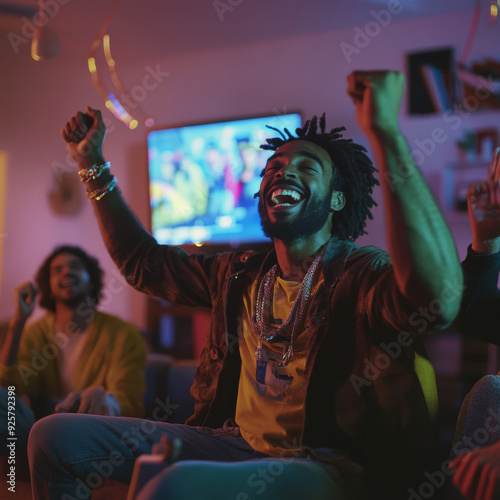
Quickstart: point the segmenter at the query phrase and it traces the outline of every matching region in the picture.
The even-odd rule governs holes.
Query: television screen
[[[177,245],[194,244],[198,245],[207,243],[235,247],[242,244],[269,241],[262,233],[257,207],[258,200],[253,196],[259,189],[261,172],[271,153],[258,147],[269,137],[275,137],[278,132],[268,129],[267,125],[283,130],[284,126],[292,132],[302,124],[299,112],[287,114],[185,126],[150,131],[147,138],[151,218],[153,235],[159,243]]]

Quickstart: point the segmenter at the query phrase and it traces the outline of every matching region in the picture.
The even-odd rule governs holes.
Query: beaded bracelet
[[[88,198],[92,200],[93,198],[97,201],[101,200],[103,197],[114,189],[117,183],[117,179],[114,175],[109,182],[105,184],[102,188],[97,189],[89,193],[87,193]]]
[[[110,162],[108,161],[101,165],[94,164],[93,166],[87,169],[83,168],[77,172],[82,182],[87,183],[91,180],[95,180],[105,171],[109,170],[110,166]]]

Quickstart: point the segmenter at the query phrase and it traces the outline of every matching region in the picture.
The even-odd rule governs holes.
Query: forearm
[[[122,197],[120,192],[118,186],[103,194],[100,199],[94,194],[102,191],[112,180],[114,176],[111,170],[105,170],[100,176],[85,183],[87,194],[91,199],[98,222],[101,234],[110,252],[113,250],[113,244],[116,240],[118,245],[123,240],[132,240],[130,233],[135,236],[139,234],[143,235],[150,236],[132,211]],[[87,169],[95,165],[101,165],[105,163],[104,158],[100,155],[91,159],[83,159],[78,162],[80,169]]]
[[[453,238],[438,206],[434,198],[415,163],[411,160],[409,147],[401,133],[397,131],[388,132],[376,131],[369,138],[380,173],[385,210],[389,252],[393,262],[397,283],[400,290],[416,307],[429,306],[434,299],[441,299],[446,283],[450,283],[460,291],[463,281],[461,268]],[[449,302],[441,300],[443,319],[448,322],[453,320],[459,310],[460,294],[455,301]]]
[[[151,246],[156,246],[156,242],[134,214],[123,198],[118,186],[109,191],[98,200],[96,196],[91,200],[98,223],[101,235],[109,253],[115,263],[122,272],[129,276],[137,274],[138,258],[137,248],[145,243]],[[112,173],[109,169],[97,178],[86,183],[87,194],[90,198],[94,192],[98,192],[114,178]],[[105,160],[100,156],[91,160],[83,160],[79,162],[80,169],[88,169],[94,164],[104,164]]]
[[[142,292],[162,298],[174,303],[199,306],[211,305],[211,297],[206,285],[203,259],[189,258],[186,252],[177,247],[159,244],[143,226],[124,200],[117,187],[98,200],[94,198],[92,202],[104,242],[111,257],[129,284]],[[111,172],[107,172],[86,184],[88,194],[100,189],[112,178]],[[94,163],[81,165],[80,167],[89,168]],[[98,159],[102,164],[105,159]],[[192,287],[187,285],[192,282]]]
[[[0,363],[1,363],[7,366],[11,366],[16,363],[18,354],[21,337],[26,321],[21,319],[12,318],[9,324],[9,326],[3,346],[0,355]]]

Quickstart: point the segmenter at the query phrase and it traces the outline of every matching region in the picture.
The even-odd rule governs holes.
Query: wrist
[[[475,253],[480,254],[491,254],[496,253],[500,251],[500,238],[496,238],[489,240],[473,240],[471,248]]]
[[[88,169],[96,165],[102,165],[106,163],[106,162],[101,153],[99,152],[86,156],[81,156],[76,159],[77,163],[80,169]]]
[[[117,180],[115,176],[109,174],[105,178],[109,179],[105,183],[102,181],[97,185],[92,186],[91,183],[87,184],[88,187],[87,192],[87,197],[92,200],[99,201],[105,196],[116,188]],[[97,180],[93,182],[98,182]]]
[[[9,329],[10,329],[15,333],[21,333],[24,328],[25,325],[28,318],[21,315],[15,314],[13,315],[9,322]]]
[[[106,162],[99,164],[97,163],[88,168],[84,168],[80,169],[78,173],[80,180],[84,183],[88,183],[96,179],[104,174],[109,173],[110,162]]]
[[[92,200],[99,201],[109,193],[115,189],[117,182],[117,178],[110,173],[110,162],[105,163],[100,165],[96,164],[88,168],[82,168],[78,173],[81,181],[85,183],[87,188],[87,197]]]
[[[370,122],[365,125],[364,130],[365,134],[370,140],[383,141],[389,140],[394,137],[398,136],[402,136],[398,121],[391,119],[382,119],[376,120]]]
[[[90,198],[91,194],[109,184],[114,178],[110,171],[110,162],[105,162],[101,155],[96,162],[90,164],[80,165],[80,169],[78,173],[81,182],[85,184],[87,189],[87,194]]]
[[[390,150],[395,147],[399,148],[399,144],[402,142],[406,145],[406,140],[397,125],[393,126],[383,126],[385,127],[373,126],[364,132],[373,150],[376,150],[382,148]]]

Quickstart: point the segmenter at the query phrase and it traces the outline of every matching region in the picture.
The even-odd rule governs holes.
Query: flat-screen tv
[[[244,244],[270,241],[263,235],[257,208],[258,201],[253,195],[258,192],[261,179],[260,175],[271,152],[259,148],[266,138],[278,135],[275,131],[268,129],[267,125],[283,130],[286,126],[293,133],[301,124],[301,113],[290,113],[282,115],[265,116],[219,122],[178,126],[149,131],[147,138],[151,220],[152,233],[160,244],[191,245],[213,244],[219,246],[237,247]]]

